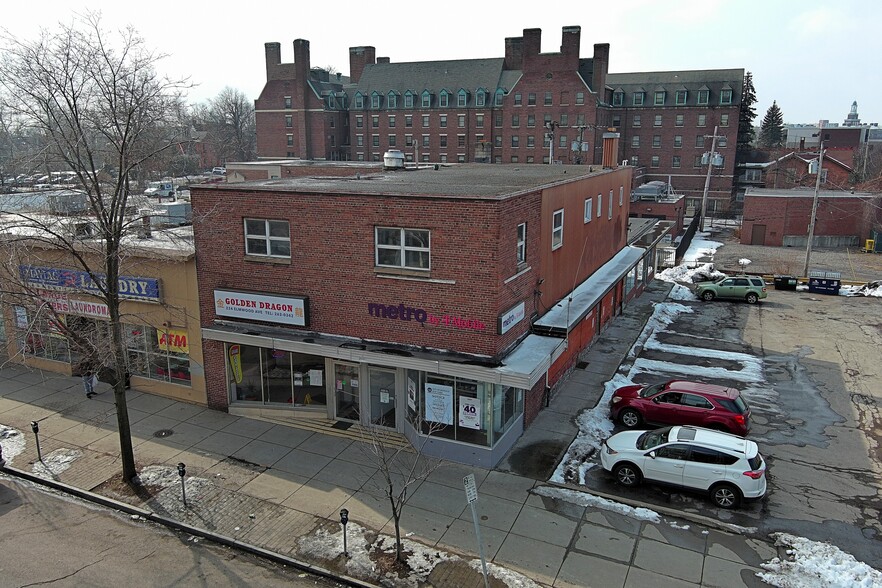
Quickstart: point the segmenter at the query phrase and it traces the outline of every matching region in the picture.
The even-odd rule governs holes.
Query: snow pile
[[[840,588],[869,588],[882,586],[882,574],[864,563],[858,561],[852,556],[827,543],[818,542],[784,533],[772,533],[776,545],[787,547],[788,560],[782,561],[779,557],[760,565],[767,572],[760,572],[756,575],[765,582],[783,588],[813,588],[817,587]]]
[[[656,274],[657,278],[664,281],[682,283],[695,283],[705,281],[716,281],[727,276],[722,272],[716,270],[713,263],[708,262],[692,267],[685,265],[681,265],[666,269]]]
[[[840,289],[840,294],[844,295],[874,297],[882,297],[882,281],[872,281],[860,287],[850,286],[842,286]]]
[[[0,447],[2,447],[2,456],[6,463],[11,465],[14,458],[25,450],[25,439],[21,432],[11,427],[0,424]]]
[[[655,303],[653,314],[649,319],[629,352],[628,357],[635,357],[638,349],[642,348],[646,341],[658,330],[662,330],[669,325],[681,314],[694,312],[692,308],[676,303]]]
[[[585,507],[592,507],[619,513],[633,518],[657,523],[662,521],[660,515],[656,512],[646,508],[638,507],[637,508],[610,500],[585,492],[559,488],[541,487],[533,489],[533,493],[546,497],[558,499]]]
[[[507,586],[515,588],[540,588],[540,585],[523,575],[491,563],[487,563],[488,576],[496,578],[500,580]],[[477,571],[482,572],[482,565],[480,559],[474,559],[469,562],[470,566]]]
[[[669,299],[673,300],[692,301],[698,300],[696,296],[688,287],[675,283],[669,294]]]
[[[752,263],[750,259],[742,258],[738,260],[739,265],[743,268]]]
[[[345,563],[348,574],[358,577],[376,577],[377,571],[373,562],[369,556],[369,544],[366,538],[366,529],[351,520],[347,526],[347,548],[349,556]],[[339,529],[332,533],[320,528],[314,535],[299,537],[298,544],[300,550],[304,555],[332,560],[343,554],[343,530]]]
[[[180,486],[181,477],[176,467],[161,465],[151,465],[142,469],[138,476],[141,484],[145,486],[156,486],[164,489],[174,485]],[[214,486],[210,481],[199,477],[190,476],[185,478],[184,484],[187,500],[195,499],[208,488]],[[160,500],[162,505],[168,507],[172,506],[174,502],[167,504],[165,500]]]
[[[54,479],[61,473],[68,469],[73,462],[83,456],[83,452],[78,449],[59,448],[44,456],[42,462],[38,461],[33,464],[32,470],[35,475],[45,479]]]
[[[713,257],[716,250],[723,245],[723,243],[706,239],[710,234],[707,232],[696,232],[688,249],[682,259],[682,264],[697,264],[702,257]]]

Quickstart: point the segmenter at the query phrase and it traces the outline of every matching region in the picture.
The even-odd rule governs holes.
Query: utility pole
[[[819,197],[819,192],[823,168],[824,148],[823,139],[820,144],[820,150],[817,170],[816,171],[817,174],[812,209],[808,231],[808,235],[803,276],[807,278],[809,273],[809,269],[816,219]]]
[[[711,174],[715,159],[718,155],[715,151],[718,127],[715,126],[712,138],[712,143],[710,152],[706,152],[704,155],[707,159],[708,168],[704,187],[701,208],[700,231],[704,232],[705,228],[707,201]]]
[[[545,123],[545,127],[549,131],[545,134],[549,139],[549,165],[554,165],[554,130],[559,124],[553,121],[549,121],[548,123]]]

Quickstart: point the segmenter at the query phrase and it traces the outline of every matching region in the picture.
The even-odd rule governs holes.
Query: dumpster
[[[812,271],[809,274],[809,292],[823,294],[838,295],[841,285],[841,274],[838,272]]]
[[[775,290],[796,290],[798,282],[796,277],[788,275],[774,275],[774,286]]]

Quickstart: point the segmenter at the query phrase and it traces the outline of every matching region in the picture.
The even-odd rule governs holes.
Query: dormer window
[[[727,105],[732,104],[732,89],[728,88],[723,88],[720,93],[720,105]]]
[[[414,107],[414,95],[411,91],[407,91],[404,96],[404,107],[410,109]]]
[[[642,106],[644,103],[645,95],[645,91],[638,91],[633,94],[632,98],[632,102],[633,106]]]
[[[681,89],[676,91],[675,98],[675,105],[686,105],[688,93],[686,89]]]
[[[503,102],[504,92],[501,88],[496,91],[494,105],[497,106],[502,106]]]
[[[612,96],[612,106],[622,106],[624,101],[624,92],[620,90],[616,90]]]
[[[666,96],[666,92],[663,90],[656,90],[654,94],[654,105],[664,105]]]
[[[476,92],[476,107],[486,107],[486,94],[484,90],[480,89]]]
[[[468,92],[463,89],[460,89],[457,95],[457,107],[463,107],[467,106],[468,96]]]
[[[427,108],[431,107],[431,93],[426,89],[421,96],[421,105],[423,108]]]
[[[397,94],[394,92],[389,92],[387,96],[387,107],[391,109],[397,108]]]
[[[449,94],[446,90],[442,90],[439,96],[439,107],[449,107]]]
[[[710,91],[707,87],[703,87],[698,90],[697,99],[697,105],[707,105],[709,101],[709,95]]]
[[[363,109],[364,107],[364,96],[360,93],[356,93],[355,98],[355,108],[358,109]]]
[[[371,108],[374,109],[379,109],[380,107],[380,95],[376,92],[374,92],[371,97]]]

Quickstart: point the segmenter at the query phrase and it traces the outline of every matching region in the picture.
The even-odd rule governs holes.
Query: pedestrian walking
[[[83,382],[86,397],[90,399],[96,395],[95,388],[95,372],[94,363],[88,359],[84,359],[80,364],[80,372]]]

